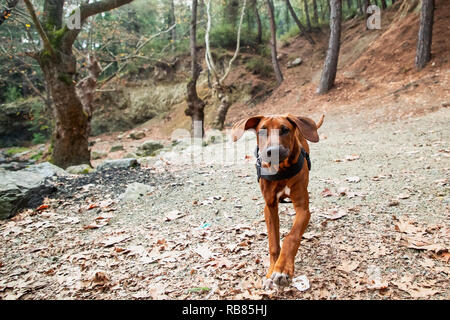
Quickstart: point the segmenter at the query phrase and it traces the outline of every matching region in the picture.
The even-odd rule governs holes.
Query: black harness
[[[307,161],[308,170],[311,170],[311,163],[309,155],[302,147],[300,154],[296,163],[285,169],[279,171],[275,174],[263,174],[262,172],[263,168],[261,166],[261,159],[259,155],[259,148],[257,145],[255,152],[256,162],[255,166],[257,171],[257,181],[259,182],[261,177],[262,178],[269,181],[275,181],[288,179],[294,176],[301,171],[305,157]]]

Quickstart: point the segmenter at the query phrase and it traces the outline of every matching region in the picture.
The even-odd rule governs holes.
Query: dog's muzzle
[[[289,155],[289,149],[281,145],[274,145],[268,147],[264,149],[259,152],[259,156],[262,162],[272,165],[277,165],[284,161]]]

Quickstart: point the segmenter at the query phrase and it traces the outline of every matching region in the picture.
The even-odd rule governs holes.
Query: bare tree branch
[[[80,18],[81,24],[80,29],[72,29],[67,31],[63,39],[63,50],[67,52],[70,50],[74,42],[81,30],[82,26],[88,17],[114,9],[121,6],[132,2],[134,0],[105,0],[97,2],[89,3],[85,3],[80,6]]]
[[[48,37],[43,28],[39,20],[36,15],[34,8],[30,1],[31,0],[24,0],[26,6],[39,34],[42,39],[44,44],[44,49],[49,50],[52,55],[54,54],[54,51],[52,47]]]

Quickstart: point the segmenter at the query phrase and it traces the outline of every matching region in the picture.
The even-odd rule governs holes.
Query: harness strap
[[[269,181],[275,181],[288,179],[294,176],[301,171],[305,157],[307,161],[308,170],[311,170],[311,163],[309,155],[305,149],[301,148],[301,151],[296,163],[285,169],[279,171],[275,174],[263,174],[262,171],[263,169],[261,165],[261,159],[259,156],[259,148],[257,145],[255,152],[256,162],[255,166],[257,171],[257,181],[259,182],[261,177],[262,178]]]

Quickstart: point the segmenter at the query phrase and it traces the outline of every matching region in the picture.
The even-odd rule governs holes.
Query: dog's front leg
[[[279,226],[278,205],[277,201],[271,201],[272,199],[268,200],[270,201],[266,201],[264,212],[267,229],[269,246],[270,262],[270,266],[268,272],[266,276],[268,279],[271,277],[275,264],[278,259],[280,252],[280,243]]]
[[[271,278],[276,286],[288,286],[294,275],[294,271],[295,257],[299,247],[302,236],[306,229],[310,219],[309,204],[308,191],[303,183],[292,189],[296,191],[291,192],[291,196],[296,214],[294,222],[291,230],[284,240],[280,254],[275,264]]]

